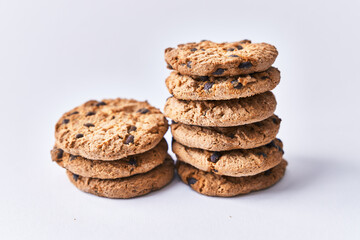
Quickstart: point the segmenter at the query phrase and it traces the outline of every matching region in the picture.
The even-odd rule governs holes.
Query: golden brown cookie
[[[153,191],[157,190],[163,187],[169,183],[172,179],[174,174],[174,165],[173,161],[169,155],[163,164],[160,165],[154,169],[146,173],[136,175],[124,178],[112,179],[106,179],[90,178],[81,176],[74,174],[67,170],[67,174],[70,181],[79,189],[85,192],[93,194],[98,196],[110,198],[131,198],[141,196]]]
[[[224,151],[225,152],[210,151],[194,148],[187,147],[175,141],[172,144],[172,150],[176,155],[178,160],[185,162],[201,170],[208,172],[212,172],[218,175],[223,175],[235,177],[249,176],[258,174],[267,170],[277,165],[281,162],[283,155],[282,142],[278,139],[275,140],[264,146],[252,149]]]
[[[217,43],[209,41],[203,41],[199,43],[193,43],[181,44],[176,48],[167,48],[165,51],[165,60],[168,64],[168,68],[177,70],[181,75],[210,76],[234,76],[238,75],[264,71],[270,67],[274,62],[278,54],[276,48],[272,45],[265,43],[252,43],[248,40],[243,41],[226,43]]]
[[[266,93],[256,95],[251,97],[230,100],[210,101],[193,101],[179,100],[173,97],[168,98],[164,110],[165,115],[176,122],[179,122],[190,125],[221,127],[225,127],[243,125],[261,121],[273,115],[276,108],[276,99],[272,92],[264,92]]]
[[[185,100],[226,100],[247,97],[266,92],[275,88],[280,83],[280,73],[278,69],[271,67],[264,72],[249,74],[251,75],[243,75],[231,77],[211,77],[205,76],[199,77],[182,75],[174,70],[165,81],[169,91],[175,98]]]
[[[270,142],[275,138],[279,130],[281,119],[274,115],[262,121],[250,124],[233,127],[204,127],[191,125],[187,125],[182,123],[176,123],[171,124],[171,131],[174,139],[178,142],[186,146],[190,147],[203,149],[211,151],[224,151],[238,149],[248,149],[257,147],[268,144]]]
[[[102,160],[117,160],[132,155],[143,153],[155,147],[162,139],[168,128],[168,123],[161,111],[146,102],[140,102],[135,100],[123,99],[118,98],[116,99],[107,99],[100,101],[89,101],[82,105],[64,114],[56,124],[55,130],[56,146],[73,155],[80,155],[87,159]]]
[[[61,149],[55,146],[51,152],[52,160],[56,162],[57,164],[75,174],[85,177],[107,179],[113,179],[127,177],[138,174],[148,172],[164,162],[167,155],[168,146],[164,138],[156,147],[146,152],[136,155],[131,156],[115,161],[91,160],[79,156],[75,156],[65,152]]]
[[[287,163],[284,159],[280,164],[265,172],[253,176],[243,177],[234,177],[222,176],[200,170],[188,164],[177,161],[177,171],[182,181],[190,186],[194,190],[199,193],[210,196],[229,197],[252,192],[267,188],[275,184],[284,176]]]

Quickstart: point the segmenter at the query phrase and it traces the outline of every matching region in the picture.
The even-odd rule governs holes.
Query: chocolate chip
[[[95,125],[91,123],[85,123],[84,126],[87,127],[95,127]]]
[[[197,179],[193,178],[188,178],[188,180],[187,180],[189,185],[195,184],[197,181]]]
[[[265,177],[266,176],[268,176],[272,173],[272,169],[270,169],[264,172]]]
[[[218,171],[219,170],[213,169],[213,172],[217,173]]]
[[[57,149],[57,159],[61,159],[63,156],[64,151],[61,149]]]
[[[219,160],[221,156],[221,152],[213,152],[213,153],[210,157],[210,161],[214,163],[215,163]]]
[[[85,136],[82,134],[78,134],[77,133],[76,138],[81,138]]]
[[[270,78],[267,76],[262,76],[261,79],[264,80]]]
[[[236,80],[234,80],[230,82],[232,83],[232,84],[235,89],[241,89],[243,86],[244,85]]]
[[[263,156],[265,159],[267,156],[268,155],[262,152],[257,152],[256,155],[261,156]]]
[[[213,71],[213,75],[219,75],[223,74],[225,70],[221,68],[218,68],[214,73]]]
[[[172,125],[173,124],[177,124],[177,122],[173,120],[171,120]]]
[[[237,55],[231,54],[233,55],[229,55],[229,57],[240,57]]]
[[[78,156],[75,155],[71,155],[69,159],[71,161],[75,160]]]
[[[167,68],[171,70],[173,70],[173,67],[169,64],[167,64]]]
[[[239,50],[242,50],[244,48],[240,45],[239,45],[235,47]]]
[[[278,150],[283,154],[284,154],[284,150],[280,147],[278,145]]]
[[[239,42],[243,44],[247,43],[251,43],[251,40],[245,39],[243,40],[242,40]]]
[[[272,141],[264,146],[268,147],[266,148],[271,148],[276,147],[277,149],[276,143],[275,145],[274,141]]]
[[[190,68],[191,68],[191,63],[193,62],[189,61],[187,63],[187,67]]]
[[[229,133],[227,136],[231,138],[234,138],[235,136],[235,134],[233,133]]]
[[[249,68],[253,66],[251,62],[242,62],[244,63],[240,63],[238,67],[241,68]]]
[[[137,129],[137,127],[135,126],[130,126],[130,128],[128,130],[129,133],[133,131],[136,131]]]
[[[205,51],[205,49],[200,49],[201,51]]]
[[[127,162],[131,165],[136,167],[137,166],[137,162],[135,158],[130,158],[129,162]]]
[[[64,119],[63,122],[63,124],[65,124],[69,123],[70,120],[68,119]]]
[[[73,178],[76,182],[78,180],[79,176],[79,175],[73,173]]]
[[[209,40],[202,40],[199,42],[204,42]]]
[[[126,139],[125,141],[125,145],[126,143],[127,145],[131,143],[134,143],[134,136],[133,135],[129,135]]]
[[[97,107],[106,105],[106,103],[102,101],[98,102],[96,105]]]
[[[197,51],[197,48],[193,48],[189,51],[193,52]]]
[[[80,112],[76,111],[71,113],[67,116],[75,115],[76,114],[80,114],[78,113]]]
[[[200,76],[199,79],[201,81],[208,81],[209,79],[209,77],[207,76]]]
[[[236,49],[232,48],[228,48],[227,51],[234,51]]]
[[[207,82],[204,84],[204,90],[209,91],[209,89],[211,89],[214,84],[215,83]]]
[[[145,108],[142,108],[137,111],[138,113],[145,114],[149,112],[149,110]]]
[[[87,113],[86,116],[91,116],[96,114],[97,113],[91,111]]]
[[[115,119],[115,116],[112,116],[111,120]]]
[[[279,120],[278,119],[274,117],[275,118],[272,118],[273,123],[275,124],[279,124]]]

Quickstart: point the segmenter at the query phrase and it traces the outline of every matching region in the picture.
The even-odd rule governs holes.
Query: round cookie
[[[92,100],[64,114],[59,120],[56,125],[55,130],[56,146],[73,155],[80,155],[87,159],[102,160],[117,160],[132,155],[143,153],[155,147],[161,140],[168,129],[168,125],[167,121],[159,109],[151,106],[148,102],[140,102],[135,100],[123,99],[118,98],[116,99],[106,99],[99,102]]]
[[[205,127],[188,125],[181,123],[176,123],[171,124],[171,129],[172,135],[175,140],[183,145],[190,147],[203,149],[211,151],[225,151],[237,149],[247,149],[254,148],[265,145],[272,141],[276,136],[279,130],[281,119],[274,115],[262,121],[250,124],[233,127]]]
[[[81,176],[74,174],[67,170],[67,174],[70,181],[79,189],[85,192],[93,194],[98,196],[110,198],[131,198],[141,196],[146,194],[152,191],[158,190],[166,185],[172,180],[174,173],[174,163],[170,156],[168,156],[163,164],[160,165],[154,169],[146,173],[136,175],[124,178],[112,179],[106,179],[90,178]]]
[[[254,176],[242,177],[234,177],[222,176],[200,170],[188,164],[181,162],[177,162],[177,171],[182,181],[190,186],[194,190],[199,193],[210,196],[229,197],[240,195],[267,188],[278,182],[284,175],[287,164],[286,160],[282,160],[279,165],[267,171]]]
[[[273,115],[276,108],[276,99],[272,92],[264,92],[266,93],[256,95],[251,97],[230,100],[208,101],[193,101],[179,100],[173,97],[168,98],[164,110],[165,115],[176,122],[179,122],[190,125],[222,127],[237,126],[261,121]]]
[[[247,97],[266,92],[275,88],[280,83],[280,73],[278,69],[271,67],[264,72],[254,73],[250,75],[243,75],[232,77],[195,77],[182,75],[175,71],[171,72],[170,76],[166,80],[166,84],[169,91],[175,98],[185,100],[226,100]]]
[[[58,163],[57,164],[75,174],[85,177],[105,179],[113,179],[127,177],[138,174],[148,172],[164,162],[167,155],[168,146],[164,138],[156,147],[144,153],[132,156],[115,161],[89,160],[80,156],[75,156],[65,152],[63,150],[56,147],[51,151],[52,160]]]
[[[264,71],[270,67],[274,62],[278,54],[277,49],[272,45],[265,43],[252,43],[248,40],[243,40],[243,41],[227,43],[217,43],[209,41],[203,41],[199,43],[193,43],[181,44],[176,48],[167,48],[165,51],[165,60],[168,64],[168,68],[177,70],[181,75],[206,76],[234,76],[238,75]]]
[[[282,142],[278,139],[274,139],[272,142],[264,146],[252,149],[242,150],[236,150],[221,152],[215,152],[194,148],[187,147],[175,141],[172,144],[172,149],[179,161],[185,162],[201,170],[208,172],[212,172],[218,175],[223,175],[235,177],[250,176],[258,174],[272,168],[280,163],[283,157]]]

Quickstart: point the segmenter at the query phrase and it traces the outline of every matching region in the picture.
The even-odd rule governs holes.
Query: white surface
[[[360,239],[360,211],[359,106],[359,9],[359,1],[302,1],[295,3],[276,1],[166,1],[121,2],[117,1],[0,1],[0,58],[1,156],[0,239],[228,239]],[[215,41],[236,41],[244,38],[272,43],[277,46],[280,54],[275,64],[282,72],[281,84],[275,91],[278,102],[277,114],[283,119],[280,136],[285,145],[285,156],[290,165],[284,179],[271,189],[244,196],[228,199],[204,197],[196,193],[176,179],[163,190],[133,200],[109,200],[80,192],[68,182],[64,170],[51,162],[49,152],[54,142],[53,134],[55,122],[63,112],[87,100],[114,97],[129,97],[146,100],[162,109],[168,94],[163,80],[170,72],[164,68],[163,50],[178,43],[208,39]]]

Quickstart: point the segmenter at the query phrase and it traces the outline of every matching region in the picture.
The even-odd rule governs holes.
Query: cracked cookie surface
[[[175,71],[171,72],[170,76],[165,81],[167,87],[169,91],[175,98],[185,100],[224,100],[248,97],[274,89],[280,83],[280,73],[278,69],[271,67],[264,72],[249,74],[251,75],[243,75],[231,77],[195,77],[182,75]]]
[[[131,198],[141,196],[153,191],[157,190],[163,187],[169,183],[173,179],[174,171],[174,163],[170,156],[167,156],[166,161],[154,169],[148,172],[124,178],[112,179],[106,179],[90,178],[77,175],[67,170],[67,175],[70,181],[79,189],[85,192],[93,194],[98,196],[110,198]]]
[[[265,43],[252,43],[248,40],[243,40],[243,41],[224,43],[217,43],[210,41],[204,41],[197,43],[180,44],[175,48],[167,48],[165,51],[165,60],[168,64],[168,68],[177,70],[181,75],[204,76],[234,76],[238,75],[264,71],[270,67],[274,62],[278,54],[277,49],[272,45]]]
[[[127,177],[138,174],[147,172],[153,169],[163,163],[167,155],[168,146],[164,138],[155,148],[143,153],[114,161],[92,160],[87,159],[80,156],[75,156],[65,152],[55,146],[51,152],[52,160],[56,162],[60,166],[75,174],[86,177],[105,179],[111,179]]]
[[[281,162],[283,155],[282,142],[278,139],[274,139],[272,142],[264,146],[256,148],[243,150],[234,150],[221,152],[215,151],[210,151],[194,148],[187,147],[175,141],[172,144],[172,149],[179,161],[185,162],[199,169],[207,172],[211,172],[217,175],[223,175],[235,177],[249,176],[258,174],[276,166]]]
[[[178,174],[183,182],[189,186],[198,193],[210,196],[229,197],[245,194],[267,188],[275,184],[284,176],[287,164],[286,160],[282,160],[277,166],[267,171],[253,176],[243,177],[234,177],[222,176],[200,170],[188,164],[178,161],[176,166]]]
[[[55,127],[56,146],[73,155],[79,155],[87,159],[102,160],[117,160],[128,156],[142,153],[151,149],[159,143],[168,129],[168,123],[161,111],[146,102],[141,102],[130,99],[105,99],[99,102],[94,100],[89,101],[78,107],[77,107],[66,113],[60,118]]]
[[[237,126],[261,121],[273,115],[276,108],[276,99],[272,92],[266,92],[250,97],[230,100],[208,101],[201,101],[179,100],[173,97],[168,98],[165,105],[164,110],[165,115],[176,122],[179,122],[190,125],[205,126],[222,127]]]
[[[257,147],[268,144],[270,142],[276,137],[280,127],[281,119],[274,115],[262,121],[250,124],[233,127],[204,127],[191,125],[187,125],[182,123],[171,123],[171,130],[173,138],[178,142],[186,146],[190,147],[203,149],[211,151],[224,151],[238,149],[248,149]]]

